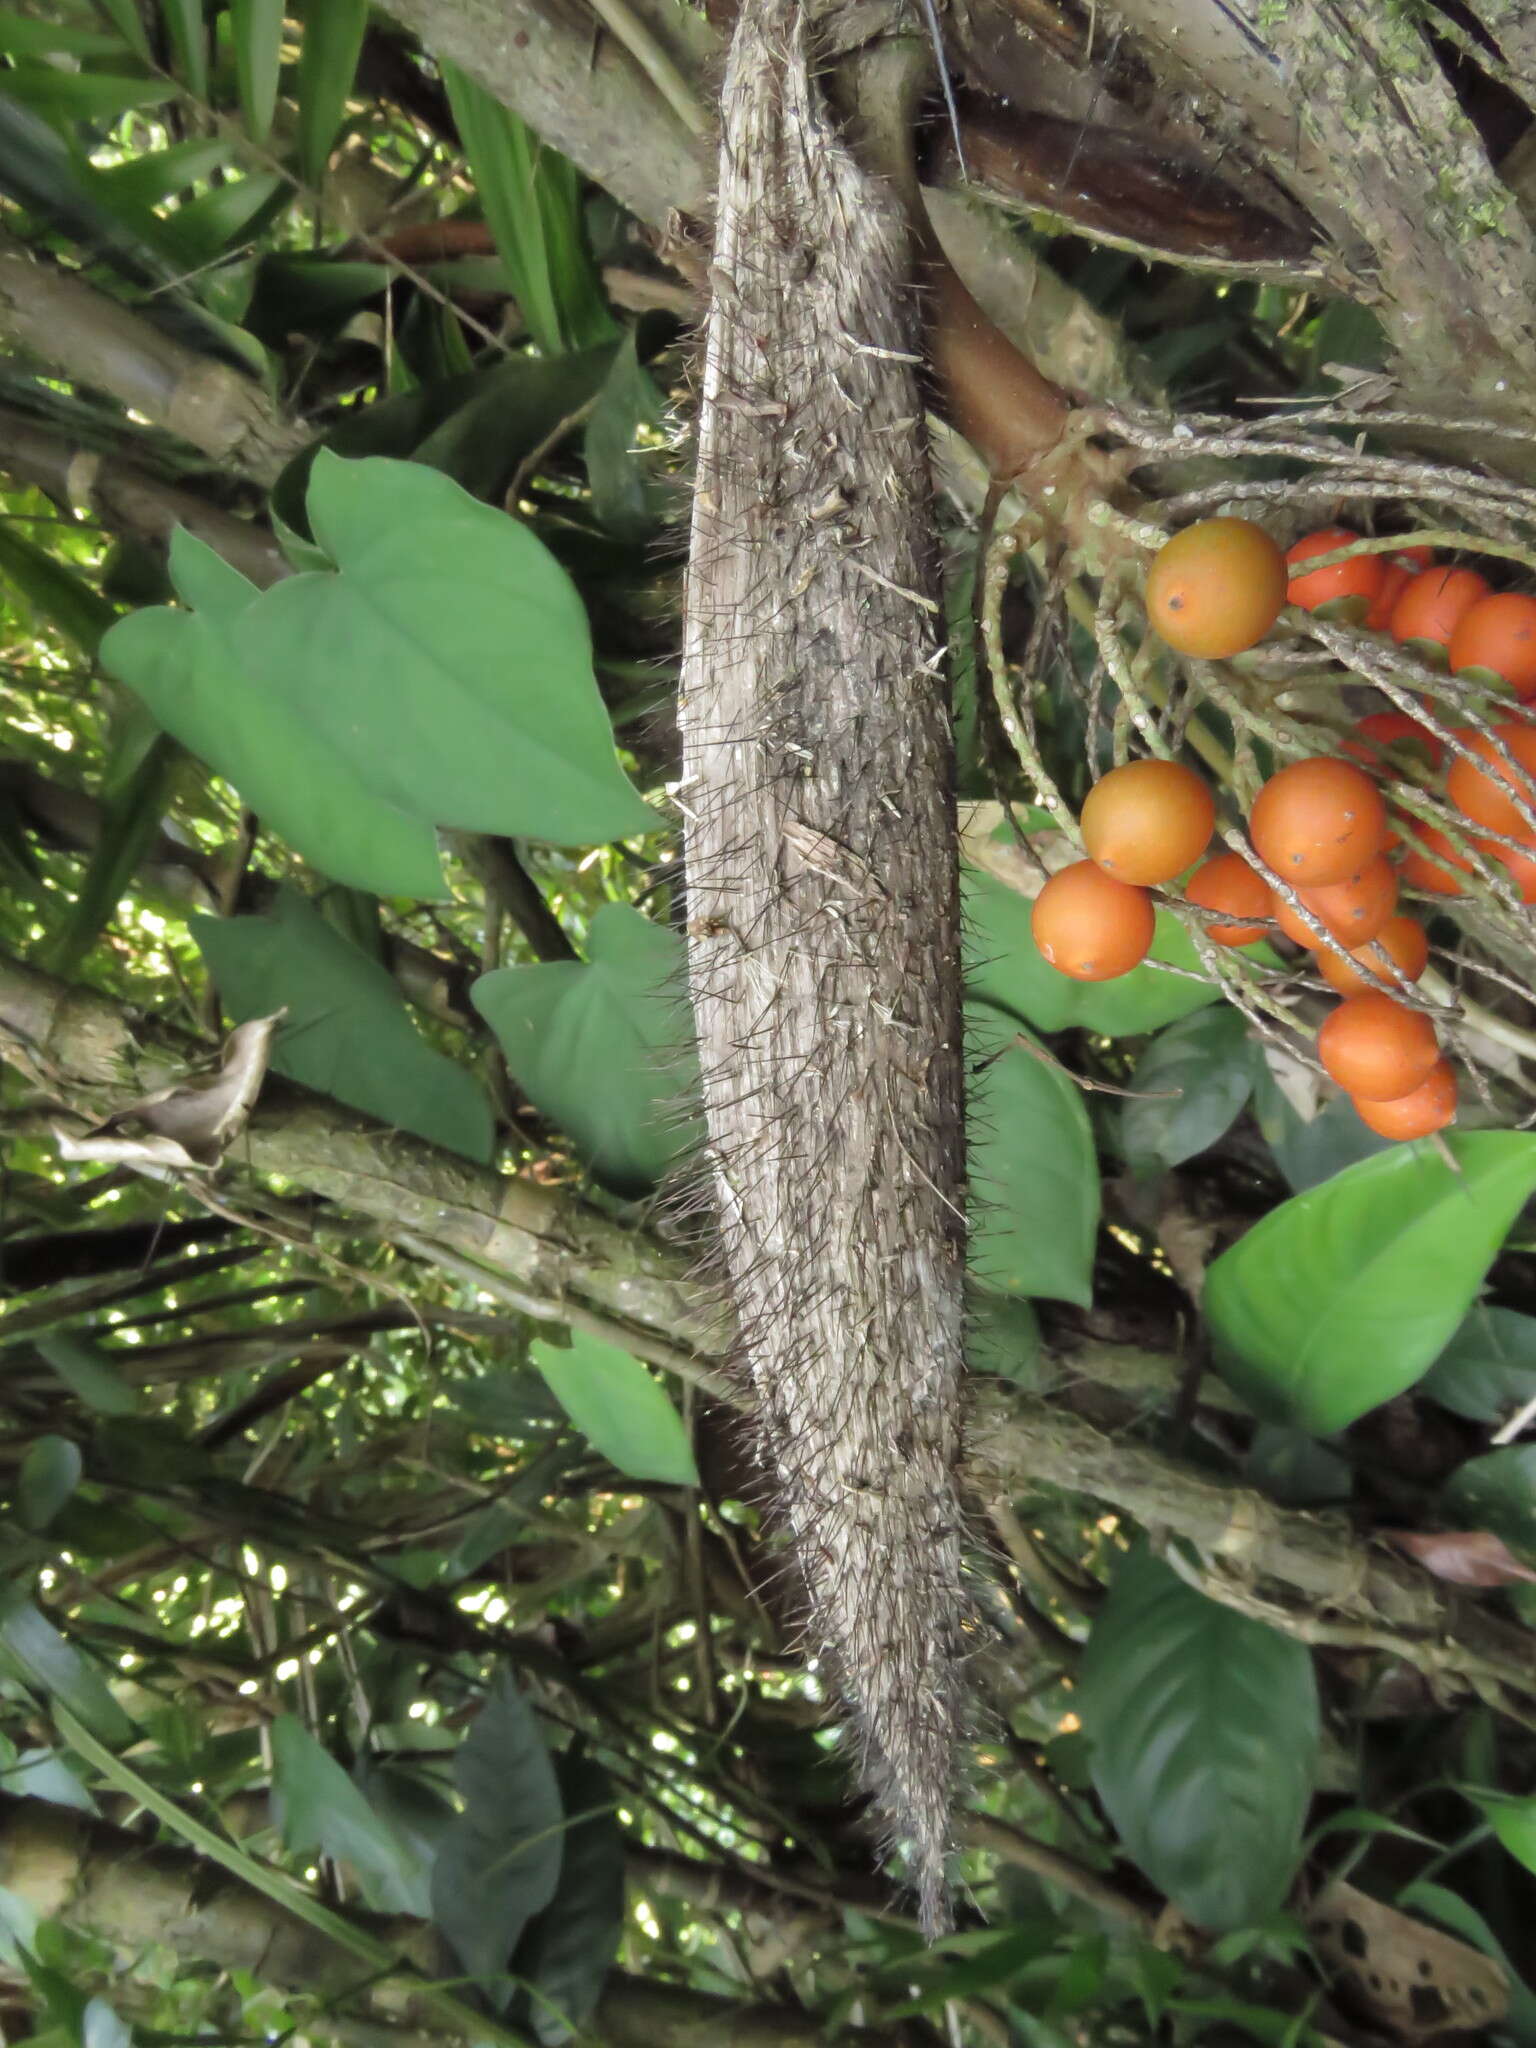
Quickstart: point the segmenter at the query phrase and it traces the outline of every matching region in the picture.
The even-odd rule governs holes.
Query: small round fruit
[[[1188,902],[1243,922],[1231,924],[1207,923],[1204,931],[1213,944],[1238,947],[1268,936],[1272,914],[1270,888],[1261,875],[1236,851],[1219,854],[1203,864],[1191,878],[1184,891]]]
[[[1479,839],[1474,842],[1482,854],[1494,865],[1502,868],[1526,905],[1536,902],[1536,842],[1531,842],[1530,835],[1524,837],[1532,850],[1528,852],[1517,851],[1496,841]]]
[[[1371,771],[1379,773],[1393,765],[1387,752],[1410,756],[1432,769],[1439,768],[1444,752],[1443,743],[1420,721],[1398,710],[1370,713],[1358,721],[1352,738],[1343,741],[1343,750]]]
[[[1356,875],[1340,883],[1295,891],[1300,901],[1323,924],[1329,933],[1349,950],[1367,944],[1381,931],[1396,907],[1399,879],[1388,861],[1378,854]],[[1299,917],[1283,896],[1274,896],[1274,915],[1282,933],[1307,949],[1321,951],[1326,959],[1332,950]]]
[[[1426,569],[1405,588],[1390,618],[1389,631],[1399,642],[1421,644],[1426,648],[1445,648],[1462,616],[1490,592],[1486,580],[1473,570],[1452,567]]]
[[[1472,862],[1460,853],[1440,829],[1419,819],[1405,817],[1402,825],[1409,844],[1400,867],[1400,880],[1409,887],[1431,894],[1451,897],[1465,893],[1465,884],[1459,877],[1474,872]]]
[[[1157,553],[1147,575],[1146,604],[1149,622],[1164,641],[1181,653],[1218,660],[1255,646],[1275,622],[1287,593],[1286,564],[1277,545],[1261,527],[1239,518],[1217,518],[1199,522],[1172,537]]]
[[[1532,827],[1515,806],[1516,794],[1530,810],[1536,811],[1536,726],[1508,720],[1494,726],[1489,736],[1469,727],[1458,730],[1455,736],[1486,768],[1457,754],[1447,772],[1446,793],[1452,803],[1471,823],[1513,838],[1529,837]],[[1514,767],[1495,749],[1494,741],[1501,743],[1518,766]]]
[[[1386,631],[1399,597],[1418,571],[1402,563],[1389,560],[1386,564],[1381,586],[1366,611],[1363,623],[1366,628],[1373,631]]]
[[[1387,558],[1389,566],[1398,566],[1406,568],[1410,574],[1418,574],[1434,565],[1434,550],[1427,545],[1415,544],[1394,549]]]
[[[1081,826],[1089,857],[1118,880],[1140,885],[1162,885],[1184,871],[1205,851],[1215,825],[1215,803],[1207,784],[1192,769],[1173,761],[1147,759],[1130,762],[1109,772],[1091,790],[1082,809]]]
[[[1390,963],[1409,981],[1417,981],[1429,962],[1429,942],[1423,927],[1406,913],[1391,916],[1371,943],[1355,950],[1347,957],[1327,948],[1319,952],[1318,963],[1323,979],[1341,995],[1350,996],[1368,991],[1371,987],[1359,970],[1362,966],[1391,983]]]
[[[1250,833],[1255,850],[1277,875],[1295,887],[1312,887],[1343,881],[1355,874],[1386,844],[1388,829],[1385,804],[1374,782],[1360,767],[1336,758],[1316,757],[1283,768],[1260,789],[1250,816]]]
[[[1317,1051],[1325,1072],[1350,1094],[1371,1102],[1395,1099],[1410,1092],[1426,1079],[1440,1056],[1434,1029],[1428,1017],[1383,994],[1370,991],[1343,1000],[1328,1016],[1318,1032]]]
[[[1536,695],[1536,596],[1507,592],[1486,596],[1475,603],[1460,617],[1447,645],[1450,671],[1492,683],[1501,682],[1522,701]]]
[[[1085,981],[1108,980],[1126,972],[1146,957],[1156,929],[1153,901],[1144,889],[1121,882],[1087,859],[1066,867],[1050,878],[1034,902],[1031,927],[1038,950],[1047,962],[1072,978]]]
[[[1285,559],[1289,569],[1288,600],[1302,608],[1329,617],[1363,619],[1380,592],[1387,573],[1386,558],[1380,554],[1360,554],[1329,567],[1298,574],[1298,567],[1312,557],[1332,553],[1361,539],[1357,533],[1345,527],[1329,527],[1305,535],[1287,551]]]
[[[1457,1110],[1457,1083],[1451,1063],[1442,1059],[1431,1070],[1429,1076],[1408,1094],[1385,1102],[1355,1098],[1353,1105],[1361,1120],[1380,1136],[1396,1140],[1411,1140],[1428,1136],[1452,1123]]]

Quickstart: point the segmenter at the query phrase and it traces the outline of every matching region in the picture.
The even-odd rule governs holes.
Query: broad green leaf
[[[432,1879],[433,1917],[470,1976],[497,2011],[505,2011],[513,1992],[507,1966],[529,1921],[551,1903],[559,1879],[565,1818],[556,1777],[533,1712],[509,1675],[501,1672],[455,1757],[454,1778],[464,1805],[439,1847]]]
[[[610,725],[594,678],[586,613],[570,579],[531,531],[421,464],[373,459],[350,463],[322,450],[311,473],[308,502],[313,533],[339,572],[295,575],[263,594],[242,620],[241,646],[251,673],[304,711],[322,737],[352,763],[361,779],[387,801],[434,824],[586,846],[653,829],[657,821],[618,766]]]
[[[1261,1423],[1254,1432],[1244,1464],[1245,1477],[1252,1486],[1283,1504],[1311,1507],[1348,1500],[1353,1490],[1353,1473],[1347,1461],[1314,1437],[1281,1424]]]
[[[115,607],[102,598],[87,580],[65,562],[27,539],[9,523],[0,519],[0,578],[17,588],[37,616],[53,626],[89,660],[95,660],[103,637],[119,616]]]
[[[634,447],[639,426],[656,424],[662,416],[662,401],[652,378],[638,360],[637,330],[631,328],[614,356],[584,435],[584,454],[595,513],[610,531],[626,539],[643,540],[655,530],[660,513],[659,495],[646,466],[646,457]]]
[[[605,1458],[626,1476],[688,1486],[700,1484],[686,1429],[663,1387],[648,1367],[630,1354],[578,1331],[567,1349],[535,1341],[529,1355],[573,1423]]]
[[[1310,1655],[1301,1644],[1196,1592],[1168,1565],[1142,1547],[1123,1561],[1088,1639],[1076,1698],[1092,1751],[1093,1782],[1127,1851],[1149,1878],[1196,1924],[1218,1932],[1253,1923],[1280,1907],[1297,1866],[1320,1738],[1318,1699]]]
[[[1225,1003],[1196,1012],[1162,1030],[1137,1060],[1132,1083],[1135,1092],[1121,1106],[1121,1137],[1127,1162],[1139,1173],[1174,1167],[1214,1144],[1229,1128],[1246,1103],[1253,1084],[1254,1066],[1245,1017],[1234,1007]]]
[[[967,1295],[965,1353],[967,1368],[972,1374],[1001,1376],[1031,1388],[1038,1385],[1042,1340],[1038,1317],[1029,1300],[1004,1298],[984,1287],[973,1286]]]
[[[254,141],[262,142],[270,132],[276,101],[281,65],[285,0],[229,0],[229,14],[239,97],[247,129]]]
[[[1393,1143],[1372,1132],[1359,1118],[1346,1096],[1334,1096],[1311,1119],[1304,1119],[1282,1091],[1256,1047],[1253,1104],[1255,1119],[1283,1175],[1297,1194],[1319,1186],[1347,1168],[1394,1150]]]
[[[1007,1294],[1049,1297],[1088,1305],[1092,1297],[1092,1269],[1099,1210],[1099,1175],[1092,1133],[1081,1092],[1058,1068],[1028,1050],[1031,1041],[1015,1019],[983,1002],[967,1005],[968,1092],[966,1109],[972,1202],[969,1266],[976,1279]]]
[[[36,1339],[36,1350],[79,1401],[98,1414],[121,1416],[134,1414],[139,1404],[136,1392],[122,1380],[115,1366],[101,1349],[81,1334],[58,1330]]]
[[[134,690],[166,730],[232,784],[271,830],[322,872],[351,885],[390,895],[436,898],[445,894],[435,834],[427,822],[398,808],[368,787],[340,747],[326,742],[296,700],[289,702],[267,681],[259,684],[242,658],[243,620],[258,591],[217,559],[206,545],[180,530],[172,541],[172,568],[181,590],[217,586],[241,599],[192,614],[165,606],[139,611],[120,622],[103,643],[102,664]]]
[[[0,1772],[0,1787],[14,1796],[36,1798],[98,1816],[100,1809],[85,1785],[54,1748],[39,1747],[23,1751]]]
[[[71,1440],[55,1435],[43,1435],[30,1446],[23,1461],[18,1478],[17,1505],[21,1520],[29,1530],[44,1530],[72,1496],[82,1475],[83,1463],[80,1449]]]
[[[625,904],[609,903],[600,908],[589,923],[587,963],[559,962],[495,970],[475,983],[471,999],[495,1032],[513,1076],[532,1102],[563,1127],[592,1171],[615,1188],[631,1195],[645,1192],[700,1139],[701,1127],[695,1105],[698,1075],[683,990],[684,947],[678,935]]]
[[[624,1839],[614,1813],[615,1792],[607,1773],[593,1759],[567,1753],[556,1764],[565,1817],[559,1880],[551,1903],[527,1928],[513,1960],[513,1975],[523,1981],[514,2015],[547,2048],[569,2041],[594,2012],[609,1968],[616,1958],[624,1920],[625,1884]]]
[[[175,70],[197,99],[207,100],[209,87],[207,33],[204,15],[204,0],[161,0],[161,11],[175,59]]]
[[[1082,984],[1062,974],[1041,958],[1030,931],[1032,901],[982,870],[962,867],[962,887],[966,918],[968,992],[1023,1018],[1039,1031],[1052,1034],[1077,1025],[1111,1038],[1150,1032],[1217,1000],[1219,992],[1211,983],[1140,966],[1110,982]],[[1172,913],[1159,912],[1151,958],[1200,972],[1200,964],[1191,942]]]
[[[0,1616],[0,1663],[8,1664],[25,1682],[38,1688],[76,1717],[104,1743],[122,1747],[134,1738],[135,1728],[112,1695],[99,1671],[28,1600],[10,1595]]]
[[[1536,1395],[1536,1318],[1512,1310],[1480,1303],[1473,1308],[1421,1383],[1421,1391],[1452,1412],[1481,1423],[1503,1423]]]
[[[482,1162],[490,1157],[493,1133],[489,1104],[475,1076],[426,1044],[414,1027],[399,989],[388,972],[319,916],[304,896],[284,888],[271,915],[219,919],[195,915],[188,925],[237,1023],[287,1007],[288,1015],[274,1043],[272,1066],[291,1079],[373,1116]]]
[[[374,1807],[342,1767],[294,1716],[284,1714],[271,1723],[272,1783],[284,1845],[293,1853],[308,1856],[318,1851],[346,1862],[356,1871],[369,1905],[379,1912],[414,1912],[424,1890],[421,1859]]]
[[[1536,1550],[1536,1442],[1505,1445],[1461,1465],[1446,1482],[1441,1497],[1446,1525],[1485,1529],[1529,1553]]]
[[[303,32],[298,71],[300,173],[314,186],[320,183],[351,92],[369,12],[369,0],[308,0],[303,10]]]
[[[1210,1266],[1204,1302],[1223,1376],[1259,1414],[1328,1436],[1420,1380],[1463,1319],[1506,1235],[1536,1184],[1536,1136],[1509,1132],[1475,1132],[1449,1137],[1456,1171],[1429,1145],[1397,1146],[1280,1205]]]

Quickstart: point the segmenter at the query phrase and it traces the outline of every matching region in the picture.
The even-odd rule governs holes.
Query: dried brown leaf
[[[1451,2029],[1485,2029],[1502,2018],[1509,2004],[1509,1979],[1501,1966],[1472,1947],[1341,1882],[1332,1883],[1308,1914],[1308,1926],[1321,1960],[1346,1989],[1351,2002],[1410,2042],[1427,2041]]]
[[[1488,1531],[1385,1531],[1380,1532],[1387,1540],[1422,1564],[1429,1571],[1446,1582],[1478,1587],[1491,1587],[1516,1582],[1536,1582],[1536,1572],[1516,1557],[1499,1537]]]

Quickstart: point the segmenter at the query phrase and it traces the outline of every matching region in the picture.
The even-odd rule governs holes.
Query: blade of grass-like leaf
[[[285,0],[230,0],[230,19],[240,103],[248,131],[255,141],[264,141],[270,132],[279,84]]]
[[[13,584],[36,613],[52,625],[90,660],[94,661],[103,635],[118,617],[117,610],[78,573],[16,532],[10,525],[0,521],[0,578]]]
[[[209,87],[207,41],[202,0],[162,0],[161,13],[175,58],[174,69],[196,97],[206,101]]]
[[[175,770],[184,753],[174,739],[163,733],[156,738],[125,785],[106,805],[99,839],[86,870],[78,895],[62,927],[43,953],[51,972],[68,976],[104,929],[159,827],[168,799]]]
[[[139,16],[137,0],[95,0],[97,12],[106,18],[136,55],[147,62],[151,54],[148,40]]]
[[[535,195],[533,169],[534,142],[524,123],[454,64],[445,62],[440,70],[483,208],[512,282],[514,293],[533,339],[545,354],[561,353],[564,343],[546,246],[543,215]]]
[[[70,1748],[194,1850],[378,1971],[408,1985],[414,1997],[451,2024],[451,2030],[467,2039],[501,2043],[506,2048],[526,2048],[526,2038],[453,1995],[411,1975],[388,1945],[333,1911],[281,1873],[265,1865],[205,1827],[90,1733],[68,1709],[55,1702],[52,1712],[61,1735]]]
[[[347,98],[352,86],[368,16],[368,0],[310,0],[305,9],[298,77],[300,165],[304,179],[317,184],[324,172],[333,142],[344,116]]]

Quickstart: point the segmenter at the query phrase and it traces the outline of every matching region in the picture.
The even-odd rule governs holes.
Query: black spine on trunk
[[[744,0],[726,70],[682,685],[690,985],[703,1071],[713,1186],[729,1286],[760,1418],[759,1454],[804,1582],[808,1641],[841,1692],[889,1839],[907,1850],[928,1926],[943,1924],[965,1603],[957,1484],[964,1239],[960,967],[951,734],[939,631],[910,235],[895,195],[857,166],[813,83],[801,0]]]

